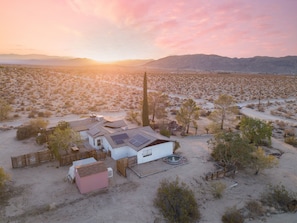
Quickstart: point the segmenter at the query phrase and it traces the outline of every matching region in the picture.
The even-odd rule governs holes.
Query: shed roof
[[[98,162],[83,165],[76,167],[77,172],[78,170],[78,175],[81,177],[83,177],[107,171],[107,169],[104,163],[105,162],[100,161],[96,161]]]

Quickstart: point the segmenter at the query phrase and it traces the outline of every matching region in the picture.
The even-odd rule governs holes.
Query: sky
[[[297,0],[0,0],[0,54],[14,53],[19,54],[43,54],[57,56],[67,56],[94,59],[100,61],[111,61],[131,59],[157,59],[172,55],[195,54],[214,54],[223,56],[243,58],[258,56],[267,56],[278,57],[290,55],[297,55]]]

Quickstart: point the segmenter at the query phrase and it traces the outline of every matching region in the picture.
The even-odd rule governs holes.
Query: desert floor
[[[239,171],[234,178],[226,178],[219,180],[226,184],[227,188],[222,199],[214,199],[210,190],[211,182],[203,180],[204,174],[215,169],[214,163],[210,161],[209,150],[207,142],[212,136],[199,131],[197,136],[179,137],[172,137],[180,142],[181,146],[179,152],[188,159],[188,163],[174,168],[160,160],[138,166],[138,171],[146,172],[159,170],[160,172],[140,179],[136,174],[129,170],[127,179],[115,172],[108,189],[81,196],[75,184],[68,183],[65,179],[69,167],[58,167],[58,163],[54,162],[46,163],[40,166],[17,169],[11,169],[10,157],[44,149],[36,144],[33,139],[19,141],[15,140],[16,130],[0,131],[0,164],[11,176],[11,184],[14,189],[10,198],[1,204],[1,222],[113,222],[165,222],[153,204],[154,199],[160,181],[165,178],[173,180],[177,177],[188,185],[194,192],[197,199],[202,217],[200,222],[221,222],[220,218],[228,207],[236,206],[241,209],[247,201],[259,198],[268,184],[276,184],[281,183],[291,190],[296,190],[297,180],[297,152],[295,148],[285,144],[279,140],[273,139],[273,147],[284,152],[279,161],[278,167],[266,170],[256,176],[251,173]],[[295,223],[297,219],[297,214],[273,214],[256,220],[249,220],[245,222],[270,222],[275,223],[280,222]],[[105,160],[107,165],[115,170],[115,163],[110,157]],[[124,116],[120,112],[119,117]],[[71,115],[66,118],[71,119]]]
[[[9,184],[13,189],[7,192],[6,199],[0,200],[0,222],[45,222],[90,222],[165,222],[153,204],[160,181],[165,178],[173,179],[177,177],[194,191],[202,217],[200,222],[219,223],[227,207],[242,208],[247,201],[258,199],[269,184],[276,185],[280,183],[290,190],[297,191],[297,149],[282,142],[284,132],[293,130],[297,135],[297,78],[293,76],[235,74],[225,75],[217,74],[177,73],[148,72],[148,88],[152,91],[160,91],[169,95],[170,111],[179,108],[184,99],[193,98],[202,110],[212,109],[214,100],[221,94],[228,94],[233,96],[237,104],[243,107],[241,111],[246,115],[272,121],[274,126],[273,139],[273,147],[285,153],[280,157],[278,167],[261,172],[257,176],[246,171],[239,171],[234,178],[225,178],[220,180],[228,186],[221,199],[214,199],[210,191],[211,183],[203,180],[204,174],[216,169],[214,163],[209,160],[210,152],[207,142],[213,135],[206,134],[204,127],[210,122],[205,116],[198,121],[198,132],[196,136],[181,137],[171,136],[180,142],[181,148],[177,151],[187,158],[187,164],[173,168],[160,160],[155,162],[138,166],[139,170],[145,172],[160,170],[160,172],[140,179],[129,169],[127,179],[115,172],[108,189],[81,196],[75,184],[71,184],[65,180],[69,167],[59,167],[57,162],[46,163],[39,166],[19,169],[11,169],[11,157],[41,150],[45,147],[37,145],[33,139],[17,141],[15,128],[38,116],[50,121],[50,126],[55,126],[60,120],[73,121],[94,113],[117,119],[125,119],[127,111],[139,109],[142,93],[143,70],[128,71],[123,68],[108,70],[65,68],[13,66],[6,66],[0,69],[0,96],[9,102],[13,108],[11,120],[0,123],[0,158],[0,166],[12,176]],[[297,213],[293,214],[273,214],[254,220],[248,218],[245,222],[297,223]],[[104,162],[115,170],[115,162],[108,157]],[[260,110],[258,106],[260,97],[261,103]],[[173,120],[174,116],[169,116],[169,120]]]

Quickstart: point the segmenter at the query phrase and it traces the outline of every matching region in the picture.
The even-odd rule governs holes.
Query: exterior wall
[[[98,137],[94,139],[94,138],[89,135],[88,136],[88,140],[90,145],[95,149],[97,149],[97,150],[102,148],[102,140],[103,142],[102,138],[104,137]],[[97,140],[101,140],[101,146],[98,146],[97,144]]]
[[[131,148],[127,146],[122,147],[113,149],[111,149],[111,157],[115,160],[116,160],[127,157],[136,156],[137,154],[137,152]]]
[[[131,148],[127,146],[125,146],[118,148],[113,149],[106,139],[103,136],[102,144],[105,149],[106,150],[111,152],[111,157],[115,160],[121,159],[126,157],[137,156],[137,160],[138,164],[139,164],[159,159],[173,154],[174,142],[168,142],[156,145],[149,147],[147,147],[139,151],[138,152]],[[144,157],[143,156],[143,152],[149,149],[153,150],[152,151],[152,154],[148,156]]]
[[[108,171],[106,171],[91,175],[83,177],[80,177],[77,172],[78,171],[75,171],[76,183],[80,193],[84,194],[92,191],[102,189],[108,187]]]
[[[88,141],[92,148],[95,148],[94,142],[93,138],[89,135],[88,136]]]
[[[105,150],[107,151],[111,151],[112,149],[111,145],[109,143],[106,139],[107,138],[103,137],[102,142],[102,144]]]
[[[139,164],[144,163],[162,158],[173,154],[174,142],[167,142],[165,143],[164,143],[145,148],[141,150],[137,153],[137,163]],[[151,150],[151,155],[144,156],[144,155],[149,153],[150,154],[150,151],[147,150]]]
[[[88,139],[88,136],[87,131],[81,131],[79,132],[82,139],[84,140]]]

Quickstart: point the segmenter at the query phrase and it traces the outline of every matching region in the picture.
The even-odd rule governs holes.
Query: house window
[[[151,156],[152,154],[152,149],[147,149],[149,150],[144,150],[142,154],[143,154],[143,157]]]
[[[97,146],[101,146],[101,140],[99,138],[97,141]]]

